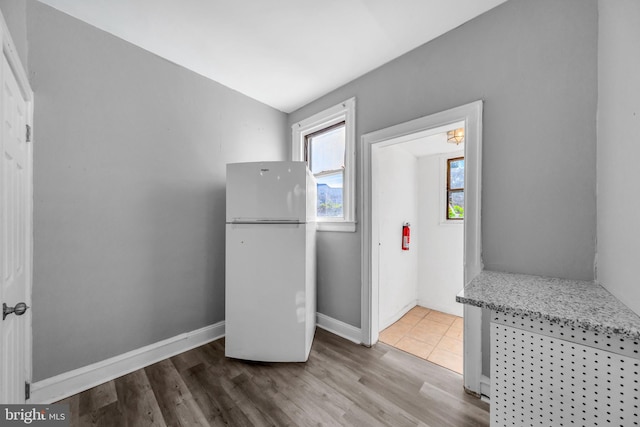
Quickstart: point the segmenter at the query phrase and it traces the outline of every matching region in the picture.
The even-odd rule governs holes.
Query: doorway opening
[[[362,136],[360,179],[362,199],[362,263],[361,267],[362,281],[362,304],[361,319],[362,341],[366,346],[378,342],[381,323],[379,307],[380,297],[380,215],[374,207],[374,190],[379,183],[373,180],[375,150],[443,132],[460,123],[464,123],[465,135],[464,157],[465,163],[463,246],[463,278],[459,291],[482,271],[480,228],[480,206],[482,135],[482,101],[477,101],[472,103],[379,130]],[[463,379],[465,388],[471,393],[480,394],[482,355],[481,309],[465,305],[463,309],[464,317],[463,337],[464,343]]]
[[[384,146],[374,147],[372,151],[372,213],[378,225],[378,238],[379,340],[421,358],[459,373],[463,374],[463,306],[455,302],[456,295],[463,287],[464,161],[464,122],[457,122],[444,127],[388,140]],[[405,232],[409,237],[408,242],[404,237]]]

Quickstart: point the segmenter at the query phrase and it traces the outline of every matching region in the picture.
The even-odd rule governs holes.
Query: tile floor
[[[395,323],[381,332],[379,337],[380,341],[461,374],[463,369],[463,318],[422,307],[417,305]]]

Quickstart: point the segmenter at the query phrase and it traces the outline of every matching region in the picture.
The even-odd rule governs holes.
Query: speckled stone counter
[[[490,309],[494,311],[545,319],[554,324],[562,324],[602,333],[614,334],[635,340],[640,340],[640,317],[628,308],[601,286],[591,282],[569,280],[499,272],[483,271],[462,291],[456,297],[457,302]]]

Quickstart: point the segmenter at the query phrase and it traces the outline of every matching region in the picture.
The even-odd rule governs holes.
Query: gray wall
[[[283,159],[286,154],[286,115],[37,2],[29,1],[27,9],[29,66],[32,87],[35,92],[34,215],[35,242],[33,302],[34,380],[39,380],[224,320],[224,256],[225,166],[226,162]]]
[[[640,169],[637,162],[640,156],[640,58],[638,47],[640,36],[640,3],[636,0],[599,0],[599,39],[598,58],[599,62],[598,91],[598,156],[597,160],[598,174],[598,251],[597,278],[600,283],[625,304],[640,315],[640,288],[637,276],[637,264],[640,251],[640,229],[637,225],[636,215],[640,210],[640,193],[636,185],[640,182]]]
[[[595,251],[596,198],[597,0],[512,0],[338,89],[289,115],[289,125],[352,96],[357,98],[357,144],[363,134],[480,99],[484,99],[482,218],[482,254],[486,269],[578,279],[592,280]],[[360,326],[360,233],[320,233],[318,266],[320,270],[318,302],[319,311],[355,326]]]

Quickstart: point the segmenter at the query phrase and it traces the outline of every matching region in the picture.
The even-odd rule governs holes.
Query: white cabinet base
[[[640,425],[640,359],[638,342],[618,337],[550,323],[545,320],[514,316],[492,312],[491,335],[491,377],[492,381],[491,410],[491,426],[620,426]]]

